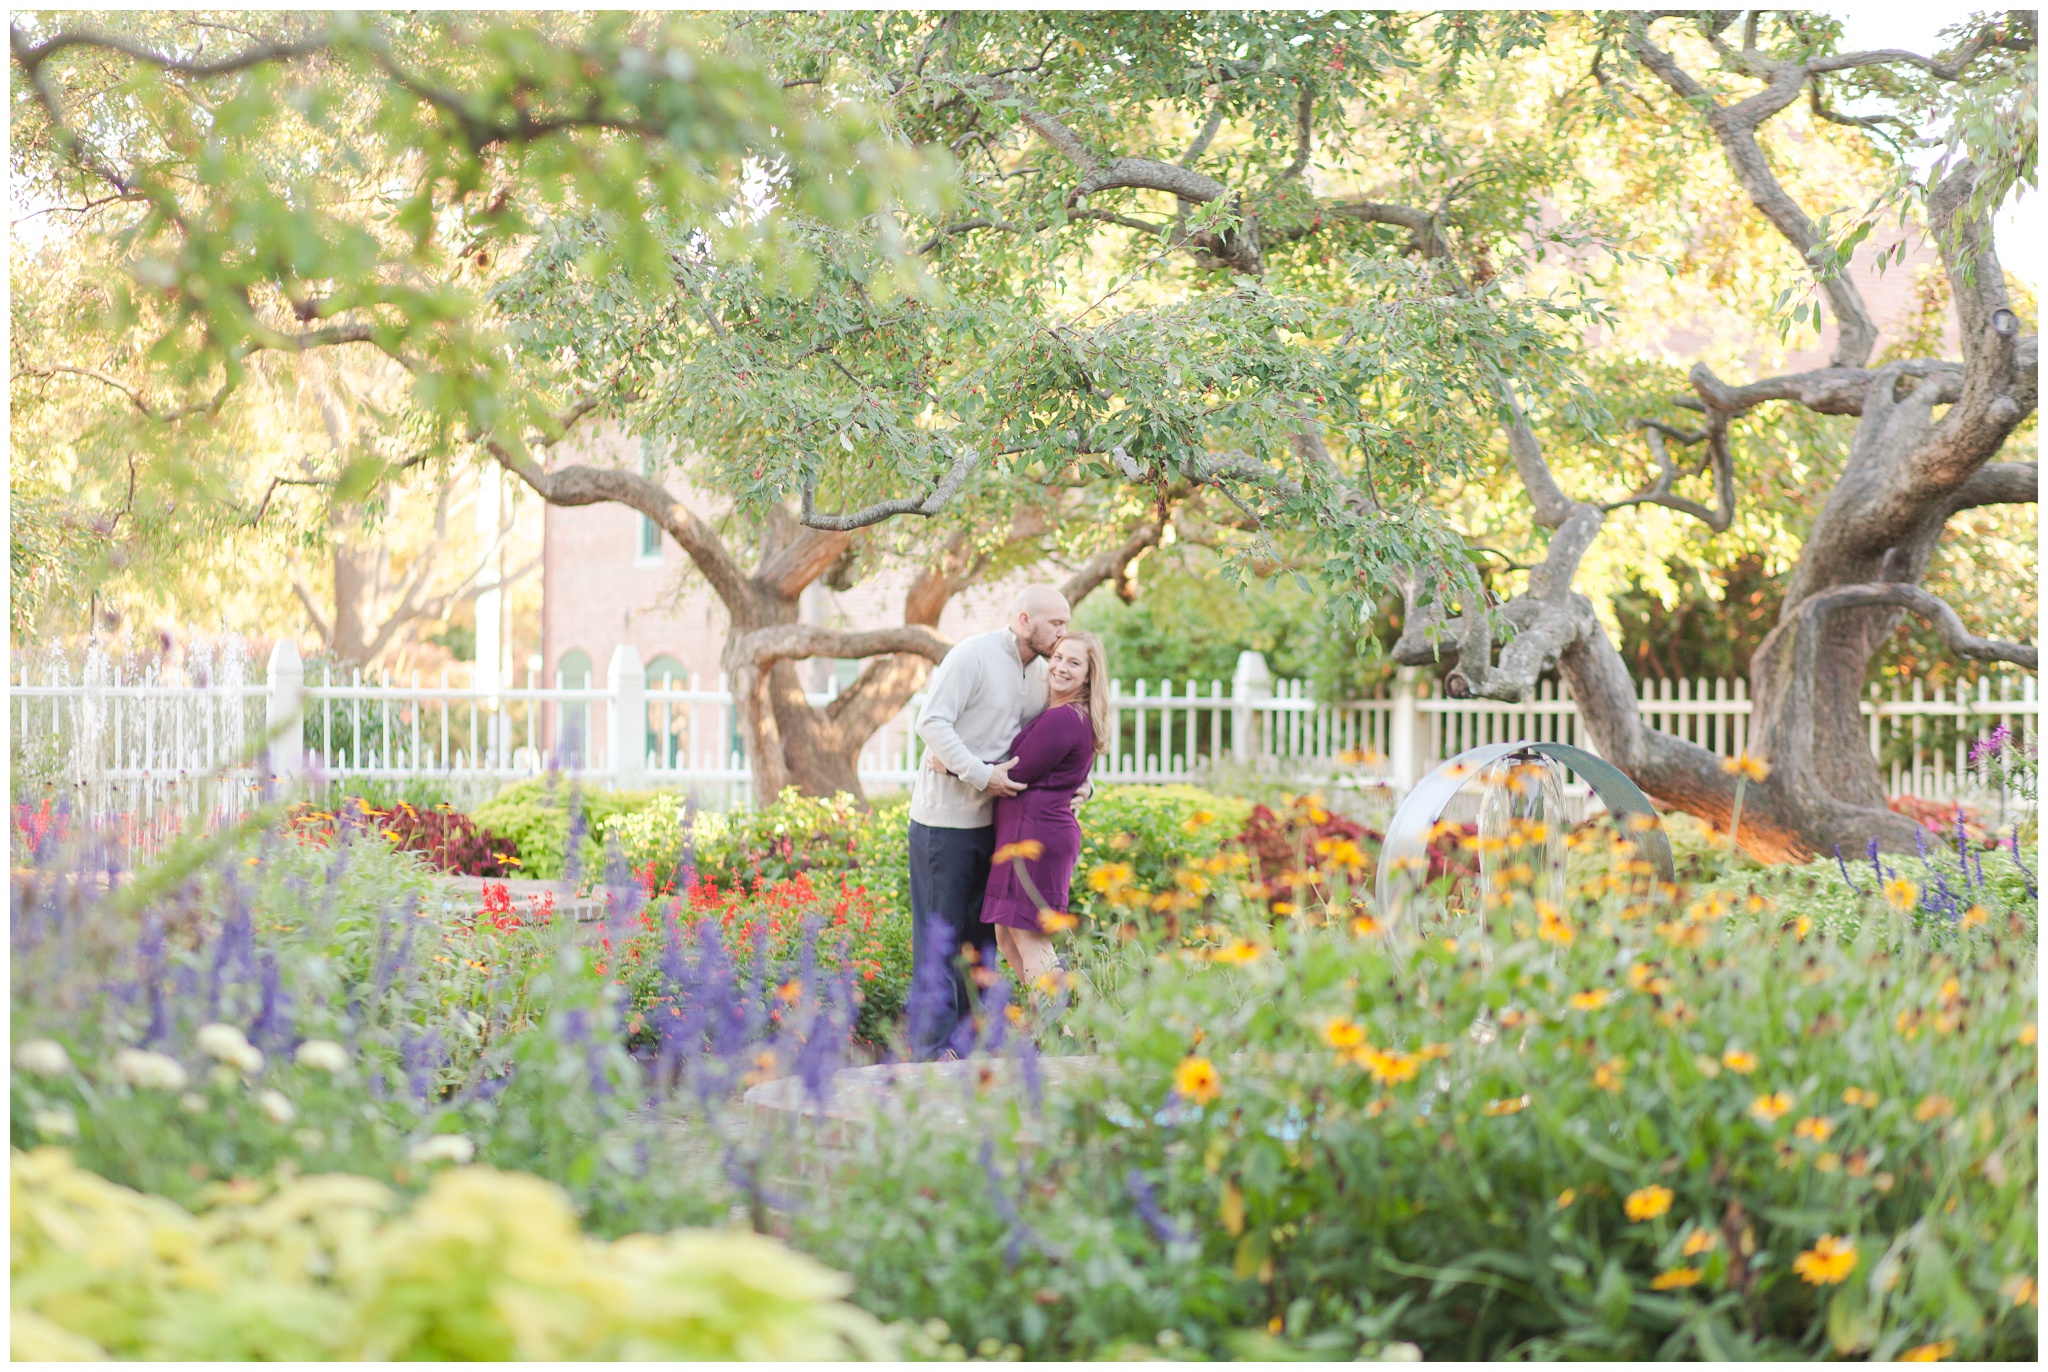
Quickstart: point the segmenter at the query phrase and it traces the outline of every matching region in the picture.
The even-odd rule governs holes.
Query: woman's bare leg
[[[1058,958],[1051,938],[1039,932],[1020,929],[1008,929],[1015,952],[1015,963],[1020,979],[1026,987],[1033,987],[1039,979],[1058,965]]]
[[[1015,930],[1006,925],[995,925],[995,936],[998,950],[1012,971],[1020,980],[1024,979],[1024,959],[1014,940]]]
[[[1057,956],[1050,938],[1038,932],[1019,929],[1004,925],[996,925],[996,938],[998,949],[1022,985],[1029,990],[1043,974],[1057,966]]]

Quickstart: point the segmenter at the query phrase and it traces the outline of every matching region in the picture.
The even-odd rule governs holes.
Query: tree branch
[[[2009,662],[2038,671],[2038,649],[2034,646],[1977,637],[1965,627],[1956,611],[1939,597],[1919,586],[1879,582],[1839,585],[1806,598],[1796,612],[1815,628],[1823,617],[1836,611],[1867,606],[1895,606],[1925,619],[1953,652],[1976,660]],[[1801,636],[1802,645],[1817,636],[1810,632]]]
[[[1135,594],[1126,594],[1129,568],[1144,554],[1160,545],[1162,531],[1157,521],[1145,521],[1121,545],[1101,551],[1079,566],[1061,586],[1061,592],[1071,605],[1077,605],[1091,593],[1106,582],[1114,583],[1118,595],[1129,604]]]
[[[1951,516],[1966,509],[1999,504],[2037,503],[2039,498],[2039,471],[2037,462],[2022,463],[1988,463],[1979,469],[1952,494],[1946,512]]]
[[[852,540],[851,533],[823,531],[812,528],[803,528],[761,560],[754,574],[755,581],[766,586],[779,598],[793,599],[828,570],[846,551]]]
[[[1151,159],[1117,157],[1097,164],[1067,195],[1070,204],[1102,191],[1114,189],[1147,189],[1166,192],[1193,203],[1207,203],[1224,198],[1229,189],[1221,182],[1188,168]]]
[[[1819,414],[1863,414],[1864,396],[1876,374],[1861,367],[1831,367],[1752,382],[1747,385],[1728,385],[1703,362],[1695,362],[1688,377],[1696,394],[1676,399],[1680,409],[1719,413],[1735,421],[1771,399],[1789,399]],[[1960,384],[1963,371],[1952,362],[1925,362],[1918,374],[1930,376],[1953,373]]]
[[[1212,106],[1204,122],[1188,148],[1176,164],[1183,168],[1190,168],[1208,148],[1219,131],[1224,118],[1224,106],[1220,97]]]
[[[649,517],[682,547],[727,606],[744,603],[749,593],[749,577],[710,527],[653,479],[617,469],[576,464],[550,470],[495,439],[485,439],[484,447],[502,467],[521,479],[544,500],[557,506],[574,507],[611,502],[624,505]]]
[[[924,498],[903,498],[880,502],[848,514],[834,515],[820,514],[815,509],[816,477],[807,473],[802,486],[800,522],[808,528],[840,532],[847,532],[880,523],[899,515],[912,514],[927,517],[937,514],[963,486],[981,460],[977,449],[964,447],[957,452],[952,467]]]
[[[1857,287],[1846,273],[1829,270],[1828,253],[1817,228],[1781,185],[1756,139],[1757,128],[1796,101],[1813,70],[1830,70],[1820,58],[1805,64],[1771,60],[1747,45],[1736,65],[1767,81],[1762,91],[1730,106],[1721,104],[1668,53],[1656,46],[1649,37],[1649,26],[1662,14],[1632,16],[1627,41],[1630,51],[1681,98],[1702,107],[1710,129],[1721,144],[1728,163],[1758,209],[1802,256],[1835,311],[1838,338],[1832,364],[1839,367],[1863,367],[1874,349],[1878,334]],[[1701,24],[1726,57],[1733,56],[1720,41],[1710,19]]]
[[[70,47],[83,46],[120,53],[136,61],[172,73],[200,80],[232,74],[273,61],[288,61],[326,50],[331,45],[324,30],[307,39],[290,42],[261,43],[232,56],[210,62],[174,58],[154,51],[125,38],[92,29],[64,30],[39,44],[30,44],[22,31],[17,27],[10,29],[13,54],[32,78],[47,59]]]
[[[1315,95],[1313,87],[1304,81],[1299,84],[1296,107],[1296,148],[1294,158],[1282,174],[1282,180],[1298,179],[1305,173],[1311,160],[1313,145],[1313,130],[1312,121]]]
[[[763,673],[777,661],[820,657],[865,658],[888,654],[913,654],[937,662],[951,649],[952,641],[926,625],[905,625],[866,630],[844,630],[809,624],[784,624],[758,629],[740,636],[733,644],[730,652],[753,663]]]
[[[99,370],[64,364],[49,364],[23,368],[19,374],[25,376],[48,377],[72,375],[98,382],[121,393],[140,413],[153,420],[164,423],[172,423],[197,415],[209,415],[217,412],[229,393],[226,385],[210,400],[169,411],[160,410],[151,405],[141,392],[118,378]]]
[[[294,565],[291,579],[292,589],[308,615],[316,632],[322,640],[331,643],[331,625],[321,612],[298,571]]]
[[[1629,497],[1603,507],[1609,511],[1644,504],[1659,505],[1697,518],[1718,534],[1731,526],[1735,510],[1732,458],[1726,443],[1726,417],[1717,412],[1711,414],[1706,432],[1682,431],[1654,420],[1637,418],[1632,425],[1642,430],[1660,471],[1652,483]],[[1674,484],[1684,473],[1670,455],[1666,443],[1667,437],[1688,445],[1705,441],[1709,450],[1701,466],[1712,465],[1717,508],[1710,508],[1675,494]]]
[[[1411,250],[1426,261],[1445,256],[1449,250],[1435,214],[1409,206],[1364,200],[1331,203],[1320,208],[1324,215],[1395,226],[1408,229]]]

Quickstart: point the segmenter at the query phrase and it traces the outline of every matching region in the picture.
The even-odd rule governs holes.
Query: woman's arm
[[[1035,784],[1067,764],[1078,748],[1088,746],[1092,739],[1087,723],[1070,708],[1059,707],[1048,711],[1018,736],[1015,746],[1015,760],[1008,773],[1012,782]]]

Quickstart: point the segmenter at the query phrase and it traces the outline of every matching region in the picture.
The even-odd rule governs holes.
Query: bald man
[[[930,765],[919,770],[910,807],[909,847],[915,969],[909,1026],[913,1048],[921,1059],[963,1054],[971,1044],[971,1029],[962,1023],[970,1008],[965,972],[956,956],[965,945],[974,944],[981,965],[995,966],[994,927],[979,920],[994,847],[993,801],[1024,789],[1009,781],[1007,758],[1016,735],[1046,706],[1045,661],[1067,631],[1072,609],[1056,587],[1036,583],[1020,590],[1006,628],[965,638],[953,646],[934,673],[917,731],[944,772]]]

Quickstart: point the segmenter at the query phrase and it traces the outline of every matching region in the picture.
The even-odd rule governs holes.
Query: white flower
[[[249,1043],[240,1029],[220,1022],[203,1026],[195,1036],[195,1043],[204,1053],[249,1075],[261,1070],[265,1055]]]
[[[79,1134],[79,1126],[74,1114],[69,1109],[43,1109],[34,1112],[33,1123],[37,1132],[43,1136],[72,1138]]]
[[[1385,1344],[1379,1354],[1379,1361],[1402,1362],[1422,1361],[1423,1357],[1418,1345],[1410,1342],[1397,1341]]]
[[[187,1085],[189,1078],[184,1068],[176,1059],[154,1051],[128,1048],[117,1051],[112,1061],[115,1071],[130,1084],[139,1088],[178,1091]]]
[[[64,1075],[72,1069],[68,1054],[62,1045],[50,1039],[38,1038],[23,1043],[16,1049],[15,1062],[20,1069],[33,1075],[51,1077]]]
[[[300,1066],[335,1074],[345,1070],[351,1060],[348,1050],[338,1043],[322,1039],[312,1039],[301,1044],[296,1053],[296,1061]]]
[[[280,1092],[273,1090],[264,1090],[257,1095],[257,1103],[265,1115],[275,1123],[282,1125],[290,1123],[296,1117],[296,1111],[291,1102]]]
[[[200,1114],[206,1112],[209,1103],[205,1097],[197,1093],[187,1092],[181,1096],[178,1103],[183,1110],[190,1114]]]
[[[475,1147],[472,1141],[464,1135],[442,1134],[433,1136],[414,1145],[410,1151],[411,1160],[422,1163],[451,1162],[461,1165],[471,1162],[475,1155]]]

